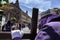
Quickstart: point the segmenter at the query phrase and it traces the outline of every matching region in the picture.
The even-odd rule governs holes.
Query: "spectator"
[[[7,24],[3,25],[2,30],[3,31],[5,27],[5,31],[11,31],[11,28],[13,24],[12,25],[11,21],[8,21]]]
[[[21,30],[22,26],[23,25],[19,24],[19,30]]]
[[[31,23],[30,23],[27,25],[30,30],[31,28]]]
[[[19,24],[16,24],[14,30],[11,30],[12,40],[22,40],[23,33],[22,35],[22,33],[19,29]]]
[[[25,28],[25,24],[22,23],[21,26],[22,24],[22,28]]]

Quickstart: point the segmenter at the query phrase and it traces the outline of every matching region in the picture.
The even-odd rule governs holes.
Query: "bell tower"
[[[16,0],[15,6],[19,8],[19,2],[20,1]]]

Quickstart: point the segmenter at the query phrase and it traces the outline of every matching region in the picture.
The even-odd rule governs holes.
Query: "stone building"
[[[45,15],[52,14],[60,14],[60,9],[58,8],[52,8],[54,9],[49,9],[41,13],[40,14],[41,17]]]
[[[60,8],[54,8],[50,10],[50,13],[60,14]]]
[[[38,17],[39,17],[38,20],[38,22],[41,18],[42,17],[49,14],[60,14],[60,8],[52,8],[54,9],[49,9],[45,11],[40,13]]]
[[[8,5],[4,4],[2,8],[3,11],[6,17],[6,21],[10,20],[12,17],[15,17],[17,21],[17,22],[22,23],[20,22],[30,23],[31,21],[31,17],[29,17],[29,15],[25,12],[23,12],[19,6],[19,4],[18,0],[16,0],[16,3],[15,4],[11,3]]]

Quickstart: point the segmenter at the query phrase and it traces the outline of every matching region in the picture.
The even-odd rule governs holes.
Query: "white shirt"
[[[23,34],[20,30],[13,30],[11,31],[12,39],[13,39],[17,37],[18,37],[22,38]]]

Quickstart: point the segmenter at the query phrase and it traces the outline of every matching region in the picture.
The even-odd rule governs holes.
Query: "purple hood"
[[[45,16],[40,19],[39,23],[40,27],[41,27],[45,24],[50,22],[52,19],[60,17],[60,15],[53,14],[49,14]]]

